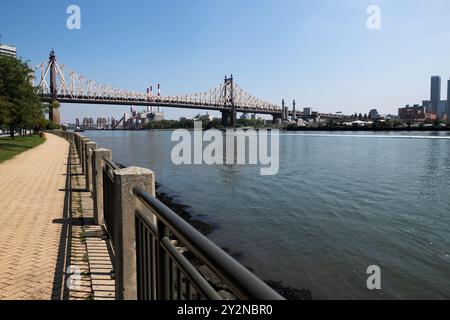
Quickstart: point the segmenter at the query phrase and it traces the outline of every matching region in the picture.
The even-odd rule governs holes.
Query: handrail
[[[192,284],[196,286],[196,289],[200,292],[207,298],[211,300],[222,300],[221,296],[217,293],[201,274],[195,269],[183,255],[179,254],[175,248],[170,241],[168,237],[163,237],[161,241],[161,245],[167,253],[176,263],[184,272],[185,276],[189,278]],[[135,212],[155,238],[157,238],[158,231],[156,227],[147,213],[137,208]]]
[[[121,168],[109,159],[105,158],[103,158],[103,161],[114,170],[117,170]]]
[[[264,300],[282,300],[285,299],[264,282],[253,274],[215,244],[199,232],[193,227],[174,212],[157,199],[137,186],[133,191],[134,195],[150,210],[154,213],[159,220],[195,255],[217,274],[239,299]]]

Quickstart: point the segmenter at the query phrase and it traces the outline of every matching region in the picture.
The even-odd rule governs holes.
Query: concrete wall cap
[[[126,167],[128,168],[119,169],[115,170],[114,173],[119,176],[132,175],[150,175],[154,174],[154,172],[146,168],[136,167]]]

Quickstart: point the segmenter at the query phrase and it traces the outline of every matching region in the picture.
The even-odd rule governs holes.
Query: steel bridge
[[[57,101],[61,103],[118,105],[148,106],[192,109],[213,110],[220,111],[222,115],[222,121],[225,126],[236,125],[236,112],[263,114],[270,114],[276,119],[281,119],[283,114],[283,108],[265,101],[253,96],[238,86],[234,81],[233,77],[226,77],[223,83],[208,91],[200,93],[171,96],[161,96],[158,89],[158,94],[154,95],[148,89],[146,93],[125,90],[106,85],[87,79],[75,72],[66,70],[65,65],[59,63],[53,50],[52,50],[47,61],[40,64],[35,68],[34,81],[43,102]],[[53,113],[49,112],[51,117]]]

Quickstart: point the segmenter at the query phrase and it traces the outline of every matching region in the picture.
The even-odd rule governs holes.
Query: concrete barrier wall
[[[113,262],[116,279],[116,299],[133,300],[137,299],[135,235],[135,210],[140,206],[131,191],[136,187],[143,188],[151,194],[155,195],[155,175],[150,169],[136,167],[127,168],[114,170],[114,193],[107,196],[115,199],[114,220],[115,239],[113,239],[115,253]],[[58,130],[48,132],[68,140],[76,150],[86,183],[86,192],[92,193],[94,204],[94,220],[96,224],[105,226],[104,188],[103,173],[105,166],[105,160],[112,160],[111,150],[99,148],[96,143],[78,133]]]

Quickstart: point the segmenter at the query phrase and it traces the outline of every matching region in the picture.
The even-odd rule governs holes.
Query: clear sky
[[[446,80],[450,75],[450,0],[195,0],[127,1],[43,0],[39,1],[19,0],[1,0],[0,5],[0,26],[1,42],[17,46],[19,55],[34,65],[47,59],[50,49],[55,48],[59,62],[95,81],[137,91],[144,91],[149,84],[161,83],[163,94],[191,93],[206,91],[223,81],[224,75],[232,73],[240,86],[260,98],[279,104],[284,97],[288,102],[295,98],[299,107],[311,106],[322,112],[365,113],[376,107],[380,113],[396,113],[399,106],[416,103],[429,98],[430,75],[439,74],[443,78],[442,99],[446,99]],[[118,116],[130,108],[117,106],[62,105],[62,121],[74,121],[75,117],[94,116]],[[73,3],[81,8],[81,30],[66,29],[67,7]],[[381,8],[381,30],[369,30],[365,24],[369,16],[365,10],[373,4]],[[195,111],[168,109],[165,117],[174,118],[195,115]]]

